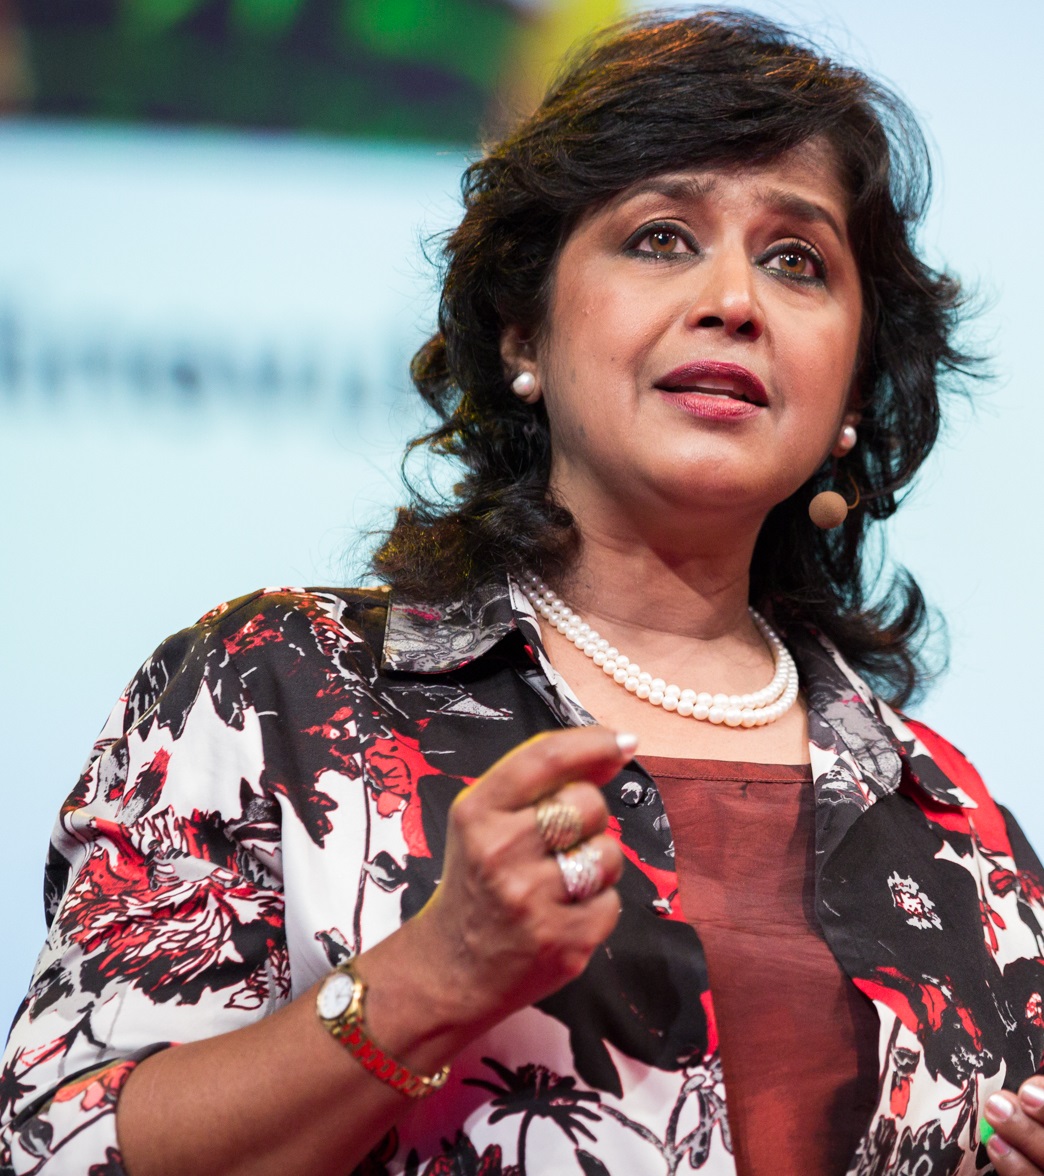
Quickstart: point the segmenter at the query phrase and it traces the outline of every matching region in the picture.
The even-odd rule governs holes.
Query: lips
[[[656,381],[654,386],[662,392],[675,393],[697,393],[725,398],[763,407],[767,406],[768,400],[765,387],[760,379],[744,367],[734,364],[707,360],[697,361],[679,366]]]

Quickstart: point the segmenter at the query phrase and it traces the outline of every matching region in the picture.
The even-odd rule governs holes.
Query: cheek
[[[552,310],[554,330],[546,340],[540,362],[545,375],[545,397],[549,415],[565,429],[567,418],[589,420],[592,431],[597,430],[596,419],[608,404],[619,410],[631,398],[641,376],[643,359],[648,349],[649,327],[637,313],[635,301],[612,293],[584,290],[570,303],[565,296],[559,307]]]
[[[820,331],[795,330],[785,350],[788,357],[786,379],[792,396],[810,411],[817,410],[825,429],[831,429],[847,407],[854,382],[859,337],[846,318],[833,324],[825,324]]]
[[[548,351],[553,361],[557,352],[575,354],[574,366],[582,369],[586,360],[604,368],[630,362],[651,345],[663,327],[663,320],[677,310],[664,305],[670,301],[661,284],[640,280],[628,272],[622,273],[618,264],[593,264],[577,268],[580,272],[567,276],[559,275],[547,319],[553,326],[553,334],[548,341]],[[564,361],[555,366],[565,367]]]

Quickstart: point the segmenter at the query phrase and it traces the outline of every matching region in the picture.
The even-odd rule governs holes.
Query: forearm
[[[411,1101],[369,1073],[323,1027],[315,1014],[316,985],[283,1009],[252,1026],[161,1052],[141,1063],[125,1084],[118,1106],[117,1129],[124,1162],[131,1176],[232,1176],[239,1173],[262,1176],[345,1174],[358,1163],[409,1107]],[[358,958],[359,969],[369,985],[365,1014],[369,1031],[386,1051],[418,1073],[433,1074],[475,1035],[479,1027],[465,1021],[430,981],[438,970],[424,965],[424,926],[421,918]]]
[[[621,909],[613,887],[624,866],[618,845],[604,833],[608,813],[596,786],[611,778],[634,749],[634,738],[590,728],[536,738],[509,754],[453,803],[449,816],[442,879],[425,909],[357,959],[357,967],[368,991],[364,1013],[368,1034],[385,1052],[417,1073],[431,1076],[474,1039],[517,1010],[542,999],[582,973],[597,945],[611,933]],[[150,1056],[126,1081],[117,1109],[117,1128],[124,1162],[131,1176],[232,1176],[343,1175],[358,1164],[410,1105],[408,1099],[365,1070],[316,1019],[314,987],[279,1012],[253,1026]],[[562,871],[543,839],[532,803],[556,791],[580,820],[579,839],[598,865],[598,892],[574,903],[565,889]]]

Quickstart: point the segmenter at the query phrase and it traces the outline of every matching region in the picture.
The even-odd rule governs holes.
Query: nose
[[[704,258],[703,263],[695,271],[694,278],[698,285],[686,315],[687,325],[701,329],[707,328],[720,330],[729,335],[749,340],[757,339],[764,331],[764,320],[756,289],[754,267],[742,249],[725,249]]]

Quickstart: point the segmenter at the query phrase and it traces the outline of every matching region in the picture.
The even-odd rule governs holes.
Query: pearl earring
[[[841,430],[835,449],[840,452],[839,455],[843,456],[852,450],[855,446],[858,439],[857,429],[852,424],[846,424]]]
[[[534,403],[539,397],[536,375],[530,371],[522,371],[511,381],[511,387],[514,394],[525,403]]]

